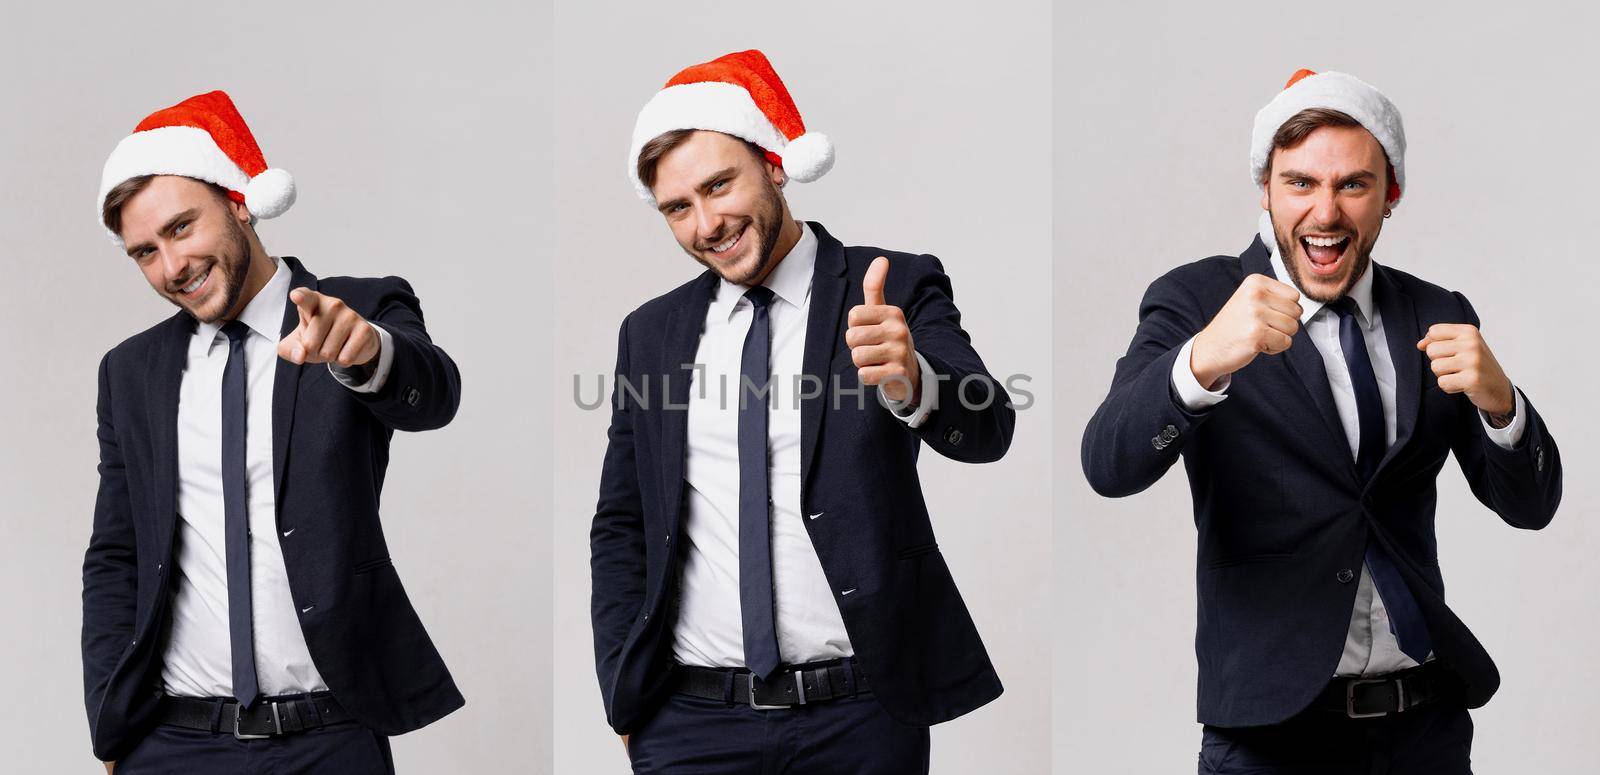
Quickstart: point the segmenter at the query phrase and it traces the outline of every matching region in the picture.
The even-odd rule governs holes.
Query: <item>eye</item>
[[[1349,190],[1357,190],[1366,188],[1366,185],[1364,181],[1350,181],[1345,184],[1345,188]]]
[[[1288,184],[1291,188],[1302,189],[1309,187],[1309,182],[1302,179],[1296,179],[1288,181]]]
[[[190,225],[190,222],[187,221],[181,222],[174,226],[173,231],[175,235],[184,233]]]
[[[727,186],[729,181],[725,180],[719,180],[711,186],[710,191],[715,192],[719,191]]]

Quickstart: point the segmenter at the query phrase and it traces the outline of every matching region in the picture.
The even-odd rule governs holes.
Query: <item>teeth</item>
[[[1316,237],[1308,236],[1303,238],[1310,246],[1325,247],[1333,247],[1345,241],[1348,237]]]
[[[181,289],[183,293],[192,293],[202,285],[209,274],[209,269],[206,273],[197,278],[190,284]]]
[[[738,240],[740,235],[736,234],[724,242],[712,247],[712,252],[723,252],[731,248]]]

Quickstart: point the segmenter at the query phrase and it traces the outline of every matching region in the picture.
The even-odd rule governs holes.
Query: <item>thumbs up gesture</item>
[[[889,269],[889,260],[879,255],[870,265],[863,279],[864,303],[850,309],[845,337],[862,384],[879,386],[879,391],[895,403],[916,402],[920,395],[920,372],[909,327],[900,308],[885,303],[883,289]]]
[[[297,327],[278,342],[278,356],[294,364],[329,363],[343,367],[370,366],[376,361],[380,350],[380,340],[370,324],[340,299],[301,287],[290,291],[290,299],[298,309],[299,321]]]

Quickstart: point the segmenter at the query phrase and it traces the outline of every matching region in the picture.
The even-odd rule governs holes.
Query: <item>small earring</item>
[[[1388,210],[1386,210],[1383,215],[1383,218],[1387,219],[1391,217],[1392,215],[1392,211]]]

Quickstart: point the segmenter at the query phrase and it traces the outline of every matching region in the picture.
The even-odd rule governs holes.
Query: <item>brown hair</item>
[[[1297,113],[1282,124],[1273,136],[1266,169],[1263,173],[1263,183],[1270,174],[1273,157],[1278,149],[1292,149],[1304,142],[1314,131],[1326,127],[1364,127],[1360,122],[1343,112],[1325,108],[1308,108]],[[1384,153],[1387,181],[1385,186],[1389,200],[1397,199],[1399,194],[1392,164],[1388,159],[1387,150],[1382,148],[1380,142],[1380,149]]]
[[[118,184],[107,193],[102,205],[101,214],[103,225],[112,232],[121,235],[121,209],[129,200],[144,189],[155,176],[151,175],[142,175],[130,178]],[[201,180],[218,196],[224,199],[230,199],[230,193],[226,188]]]
[[[666,154],[688,140],[691,135],[698,130],[692,129],[676,129],[662,133],[645,144],[640,150],[636,164],[636,172],[639,180],[647,187],[653,187],[655,179],[657,165]],[[756,144],[743,140],[746,146],[757,159],[766,160],[766,151]]]

